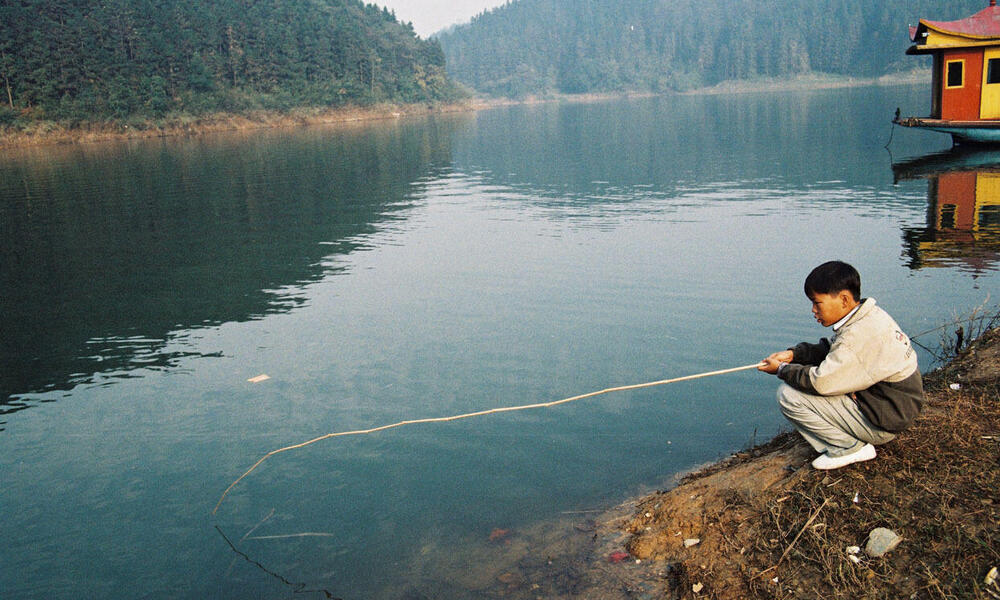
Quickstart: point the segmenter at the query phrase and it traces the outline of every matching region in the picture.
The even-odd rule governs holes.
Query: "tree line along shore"
[[[376,113],[382,104],[444,104],[466,97],[466,92],[448,78],[440,43],[418,37],[410,24],[400,23],[391,11],[357,0],[284,0],[189,2],[58,0],[27,0],[0,4],[0,130],[8,137],[45,137],[57,130],[88,132],[208,127],[244,121],[315,118],[316,106],[330,112],[352,113],[358,107]]]
[[[716,93],[781,88],[782,82],[810,81],[815,88],[904,76],[908,69],[928,69],[926,61],[905,56],[905,19],[965,17],[978,1],[964,0],[944,6],[932,0],[893,0],[869,6],[841,0],[819,4],[805,0],[785,0],[781,11],[760,0],[737,12],[694,3],[657,3],[629,0],[610,5],[600,0],[524,0],[510,2],[424,40],[390,11],[361,0],[219,0],[207,3],[71,0],[26,0],[0,5],[0,145],[76,141],[344,121],[445,110],[488,102],[519,102],[627,94]],[[754,35],[732,35],[737,31],[753,31]]]

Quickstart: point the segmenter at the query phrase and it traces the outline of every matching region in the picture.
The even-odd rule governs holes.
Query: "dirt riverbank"
[[[414,116],[474,111],[502,106],[562,102],[583,103],[663,95],[650,92],[621,92],[617,93],[561,94],[514,99],[494,98],[473,98],[455,103],[434,105],[412,104],[381,104],[367,107],[353,106],[334,108],[304,108],[287,111],[255,111],[237,114],[221,113],[199,116],[188,115],[130,124],[119,122],[94,122],[71,125],[48,121],[34,123],[24,129],[0,128],[0,148],[88,143],[105,141],[197,135],[217,132],[296,127],[393,119]],[[920,70],[875,78],[856,78],[817,74],[809,74],[796,77],[722,82],[716,85],[683,93],[701,95],[785,92],[799,90],[842,88],[869,85],[896,85],[929,81],[929,75]]]
[[[752,80],[732,80],[724,81],[712,86],[697,89],[684,93],[690,95],[709,95],[755,93],[766,93],[843,88],[867,86],[911,85],[918,84],[929,85],[931,74],[929,70],[915,68],[915,70],[872,78],[827,75],[810,73],[788,78],[760,78]]]
[[[830,472],[815,471],[809,463],[814,454],[797,434],[783,434],[768,443],[685,476],[671,490],[652,493],[604,513],[570,519],[571,525],[543,526],[527,532],[494,532],[483,556],[462,558],[493,567],[476,570],[477,581],[453,582],[480,598],[570,599],[608,600],[629,598],[804,599],[914,598],[992,600],[1000,597],[1000,583],[987,583],[991,569],[1000,563],[1000,329],[985,334],[949,364],[925,377],[928,405],[916,424],[879,450],[878,459]],[[865,549],[871,530],[887,527],[903,538],[897,547],[881,557],[868,556]],[[434,597],[412,590],[406,598]]]
[[[95,122],[69,126],[54,122],[42,122],[22,131],[10,130],[0,131],[0,148],[89,143],[107,141],[182,136],[190,136],[229,131],[245,131],[259,129],[271,129],[395,119],[412,116],[473,111],[501,103],[476,100],[441,105],[385,104],[368,107],[316,108],[295,109],[287,112],[259,111],[237,114],[219,113],[202,116],[186,116],[155,122],[140,123],[131,125],[118,122]]]

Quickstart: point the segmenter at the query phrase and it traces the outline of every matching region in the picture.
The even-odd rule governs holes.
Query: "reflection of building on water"
[[[1000,160],[992,163],[979,161],[984,155],[957,152],[929,157],[893,167],[898,179],[923,178],[928,179],[928,211],[926,228],[904,228],[905,249],[909,260],[908,267],[915,269],[930,267],[957,267],[977,274],[1000,269]]]

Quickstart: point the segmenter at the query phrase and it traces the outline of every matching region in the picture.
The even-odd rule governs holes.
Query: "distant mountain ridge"
[[[358,0],[13,0],[0,3],[0,126],[24,119],[94,120],[99,119],[157,118],[173,114],[200,114],[217,111],[240,112],[249,110],[389,102],[430,102],[451,99],[460,92],[446,77],[443,54],[438,41],[420,39],[409,24],[400,24],[391,12]]]
[[[514,0],[476,17],[469,23],[438,33],[451,77],[481,93],[512,97],[534,94],[685,90],[731,80],[792,76],[815,72],[871,78],[928,64],[925,60],[903,55],[908,45],[908,26],[923,18],[942,21],[963,18],[987,6],[987,0],[878,0],[870,3],[853,0],[747,0],[739,3],[690,0]]]

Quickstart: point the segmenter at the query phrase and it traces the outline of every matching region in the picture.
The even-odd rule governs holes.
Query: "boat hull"
[[[906,127],[922,129],[950,134],[955,144],[981,144],[1000,145],[1000,120],[980,121],[953,121],[934,119],[912,118],[894,119],[893,123]]]

